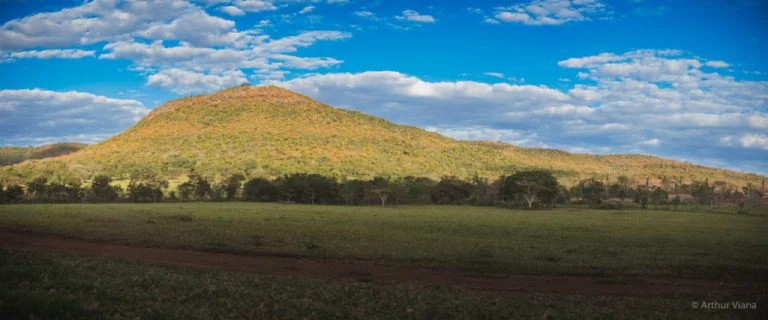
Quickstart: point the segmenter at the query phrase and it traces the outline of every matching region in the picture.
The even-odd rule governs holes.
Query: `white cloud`
[[[159,72],[148,77],[147,85],[169,89],[175,92],[182,94],[202,93],[211,92],[223,88],[236,86],[248,82],[243,72],[239,70],[231,70],[216,74],[207,74],[189,71],[181,69],[168,69]]]
[[[658,139],[655,138],[651,139],[650,139],[642,141],[641,144],[643,145],[655,147],[659,146],[661,143],[662,142]]]
[[[246,14],[243,10],[235,6],[224,6],[220,8],[219,9],[219,10],[231,16],[242,16]]]
[[[351,34],[345,32],[335,31],[309,31],[295,36],[291,36],[270,41],[254,48],[253,51],[260,53],[282,53],[295,52],[299,48],[311,46],[313,44],[318,41],[325,40],[340,40],[350,38]]]
[[[0,54],[0,62],[11,62],[15,58],[78,58],[98,55],[94,50],[69,49],[73,46],[81,46],[105,43],[100,59],[126,59],[134,64],[130,69],[148,76],[148,82],[176,92],[191,92],[184,82],[172,77],[182,70],[199,75],[194,79],[204,79],[205,86],[196,91],[221,89],[210,84],[228,84],[214,79],[233,79],[235,72],[252,71],[256,77],[286,74],[281,68],[309,70],[337,65],[342,61],[329,57],[300,57],[290,55],[319,41],[341,40],[351,37],[349,33],[337,31],[310,31],[282,38],[272,38],[259,29],[239,31],[233,21],[208,14],[203,8],[184,0],[129,1],[119,0],[94,0],[75,7],[12,20],[0,26],[0,49],[9,52]],[[233,1],[207,1],[210,9],[219,10],[230,15],[242,15],[249,12],[276,10],[273,1],[237,0]],[[68,49],[54,49],[18,51],[28,47],[65,47]],[[263,19],[255,27],[269,26],[269,20]],[[165,84],[178,83],[183,87],[171,88]],[[311,11],[315,6],[304,6],[304,13]]]
[[[243,10],[247,12],[251,12],[272,11],[277,10],[277,8],[271,1],[255,0],[239,0],[235,1],[234,5]]]
[[[13,52],[8,55],[12,58],[26,58],[49,59],[78,59],[86,57],[91,57],[95,56],[95,52],[90,50],[68,49],[50,49],[46,50],[33,50]]]
[[[376,14],[370,11],[356,11],[352,13],[360,17],[375,21],[378,20]]]
[[[300,14],[304,14],[312,12],[315,8],[315,6],[310,6],[312,5],[305,7],[298,12]]]
[[[300,69],[312,70],[320,68],[326,68],[331,67],[343,63],[343,61],[330,58],[304,58],[287,55],[278,54],[270,56],[273,59],[280,60],[284,62],[286,67]]]
[[[519,146],[534,147],[548,147],[535,139],[537,135],[522,132],[512,129],[497,129],[480,126],[472,126],[469,127],[458,128],[454,127],[447,128],[431,127],[424,128],[429,131],[438,133],[458,140],[479,141],[492,141],[512,143]]]
[[[714,61],[708,61],[704,64],[707,66],[715,68],[726,68],[730,66],[731,65],[727,63],[728,62],[712,60]]]
[[[534,0],[527,3],[518,4],[507,7],[500,7],[496,8],[495,21],[501,21],[509,23],[522,23],[528,25],[561,25],[570,22],[590,20],[593,18],[605,18],[610,16],[610,12],[602,0]]]
[[[505,77],[503,73],[495,72],[485,72],[484,75],[497,78],[503,78]]]
[[[436,19],[430,15],[423,15],[413,10],[404,10],[401,15],[396,16],[396,20],[408,21],[422,23],[435,23]]]
[[[21,90],[0,90],[0,130],[5,144],[32,144],[61,141],[74,141],[93,142],[90,138],[104,138],[127,128],[149,112],[141,102],[134,100],[116,99],[75,91],[61,92],[36,89],[25,89]]]
[[[754,148],[759,149],[768,150],[768,136],[761,134],[748,134],[741,137],[738,141],[746,148]]]
[[[555,147],[565,147],[604,152],[639,152],[644,147],[653,147],[654,152],[661,155],[684,155],[689,158],[704,157],[711,160],[721,152],[714,148],[728,147],[748,150],[738,156],[754,162],[767,156],[754,153],[762,151],[762,138],[768,125],[768,82],[740,80],[705,70],[705,60],[691,56],[677,50],[638,50],[625,53],[609,53],[563,60],[558,64],[567,68],[583,69],[579,77],[586,80],[565,91],[543,86],[502,83],[493,84],[473,81],[431,82],[397,72],[386,71],[313,75],[277,83],[331,104],[371,113],[398,122],[425,127],[440,128],[439,132],[462,139],[478,136],[470,128],[491,128],[495,130],[513,130],[527,136],[536,136],[536,142]],[[734,137],[729,145],[722,141],[726,136]],[[508,142],[519,141],[510,135]]]
[[[0,26],[0,50],[16,50],[35,47],[61,47],[93,44],[106,41],[123,40],[135,37],[144,37],[150,40],[165,39],[205,43],[223,43],[238,38],[232,29],[233,24],[226,20],[208,15],[204,10],[186,1],[176,0],[139,0],[133,1],[95,0],[75,7],[53,12],[40,13],[18,19],[11,20]]]

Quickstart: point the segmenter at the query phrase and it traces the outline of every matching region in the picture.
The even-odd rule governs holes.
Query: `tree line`
[[[169,181],[150,177],[131,180],[125,188],[114,185],[110,176],[98,175],[87,185],[50,181],[45,177],[39,177],[24,185],[0,186],[0,203],[84,203],[131,202],[142,203],[172,201],[234,201],[279,202],[314,204],[378,205],[423,204],[498,206],[526,208],[549,208],[566,204],[582,204],[600,208],[613,208],[628,203],[634,203],[644,208],[650,205],[677,205],[686,203],[709,204],[723,201],[739,203],[763,200],[763,188],[752,185],[739,189],[716,182],[703,181],[671,186],[652,186],[647,178],[643,185],[622,176],[613,182],[594,179],[586,179],[569,188],[560,184],[551,172],[543,170],[527,170],[500,177],[492,181],[476,175],[468,180],[447,176],[438,180],[422,177],[355,179],[338,181],[334,178],[316,174],[301,173],[285,175],[276,179],[256,178],[248,179],[240,174],[234,174],[218,182],[194,173],[174,189],[169,188]]]

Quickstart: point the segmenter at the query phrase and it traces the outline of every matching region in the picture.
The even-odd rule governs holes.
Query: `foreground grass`
[[[350,282],[289,278],[176,267],[162,267],[139,263],[131,263],[103,258],[43,254],[0,249],[0,318],[9,319],[241,319],[637,319],[704,319],[708,318],[729,319],[759,318],[758,312],[764,307],[765,297],[715,297],[673,296],[648,298],[642,297],[603,297],[505,292],[483,292],[452,287]],[[704,310],[691,308],[692,301],[735,300],[758,302],[758,310]]]
[[[0,228],[56,235],[71,238],[173,248],[187,248],[235,253],[289,255],[318,258],[374,260],[379,263],[410,264],[491,271],[556,274],[627,274],[693,276],[768,274],[768,220],[764,217],[698,213],[694,212],[561,210],[549,211],[518,211],[490,208],[447,206],[356,207],[237,203],[184,203],[178,204],[32,205],[0,206]]]

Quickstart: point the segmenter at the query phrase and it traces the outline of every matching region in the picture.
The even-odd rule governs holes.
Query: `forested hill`
[[[86,144],[76,143],[57,143],[55,144],[51,144],[39,146],[19,147],[0,147],[0,166],[10,165],[33,159],[40,159],[60,156],[78,151],[86,147]]]
[[[238,172],[253,177],[258,176],[273,177],[288,173],[317,173],[340,178],[369,178],[375,176],[422,176],[436,178],[443,176],[470,177],[476,175],[491,178],[525,168],[541,168],[551,170],[565,184],[589,177],[613,179],[621,174],[637,180],[698,180],[723,181],[740,187],[748,182],[760,183],[762,176],[706,167],[642,155],[599,156],[544,149],[523,148],[501,143],[459,141],[417,128],[399,125],[358,112],[334,108],[293,92],[275,87],[253,87],[243,86],[214,93],[173,100],[156,109],[134,126],[107,140],[75,153],[59,158],[30,161],[11,167],[0,168],[0,179],[26,181],[40,175],[52,175],[60,179],[86,180],[96,174],[106,174],[118,179],[152,177],[174,180],[183,178],[192,171],[216,179]]]

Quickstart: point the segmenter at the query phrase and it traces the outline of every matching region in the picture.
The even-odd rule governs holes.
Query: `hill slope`
[[[40,146],[20,147],[0,147],[0,166],[10,165],[33,159],[40,159],[60,156],[78,151],[86,147],[86,144],[76,143],[57,143]]]
[[[218,178],[234,173],[244,173],[249,176],[275,176],[286,173],[301,172],[319,173],[340,178],[371,177],[376,175],[440,177],[444,175],[454,175],[464,178],[477,174],[487,177],[495,177],[522,168],[543,168],[553,170],[564,183],[571,183],[581,178],[597,176],[614,178],[619,175],[626,175],[643,182],[646,177],[681,177],[687,180],[720,180],[741,186],[748,182],[759,183],[761,176],[699,166],[647,156],[624,155],[618,156],[601,156],[569,153],[556,150],[522,148],[502,143],[458,141],[417,128],[399,125],[357,112],[337,109],[284,89],[273,87],[237,87],[206,95],[194,96],[171,101],[156,109],[134,126],[107,140],[65,157],[29,162],[0,170],[0,178],[26,180],[39,175],[53,175],[65,178],[87,178],[100,172],[117,177],[156,175],[170,179],[181,178],[191,171]]]

